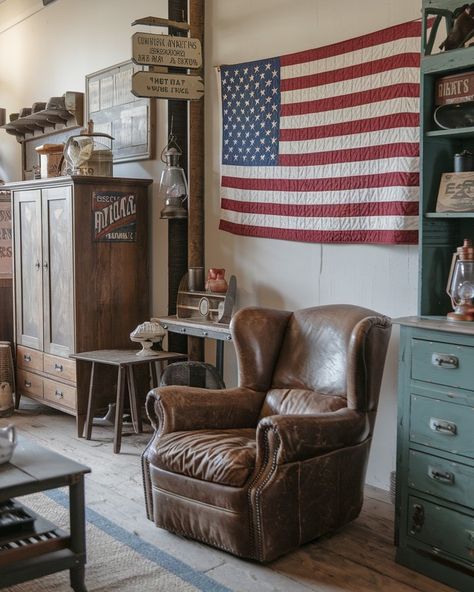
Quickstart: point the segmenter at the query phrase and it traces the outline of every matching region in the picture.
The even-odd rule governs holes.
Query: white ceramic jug
[[[16,444],[16,431],[14,425],[9,425],[3,428],[0,428],[0,464],[4,463],[9,462]]]

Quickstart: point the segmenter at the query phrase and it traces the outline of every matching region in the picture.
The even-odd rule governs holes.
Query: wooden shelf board
[[[425,214],[425,218],[438,218],[442,219],[451,218],[474,218],[474,212],[427,212]]]
[[[474,137],[474,127],[461,127],[463,128],[444,129],[427,131],[426,134],[427,137],[445,138],[470,137]]]

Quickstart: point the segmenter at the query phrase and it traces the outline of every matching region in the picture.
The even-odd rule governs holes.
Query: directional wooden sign
[[[200,40],[192,38],[138,32],[132,35],[132,44],[133,54],[132,59],[136,64],[154,66],[166,66],[186,68],[200,68],[202,65],[202,53]]]
[[[132,92],[135,96],[142,97],[169,99],[196,100],[200,99],[204,93],[204,85],[202,77],[193,75],[163,73],[143,71],[139,71],[132,75]]]

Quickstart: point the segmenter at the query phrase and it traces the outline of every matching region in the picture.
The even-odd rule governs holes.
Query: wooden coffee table
[[[4,535],[0,531],[0,588],[2,588],[66,569],[70,570],[70,578],[71,586],[75,592],[86,592],[84,577],[86,558],[84,489],[84,474],[90,472],[89,468],[40,446],[35,442],[19,437],[17,445],[10,462],[0,465],[0,502],[30,494],[65,486],[69,486],[69,497],[70,533],[64,531],[27,508],[27,512],[37,518],[28,530],[16,530]]]

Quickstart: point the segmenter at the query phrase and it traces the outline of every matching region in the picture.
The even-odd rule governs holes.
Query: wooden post
[[[204,97],[198,101],[190,101],[189,106],[189,192],[188,215],[188,267],[204,266]],[[204,0],[189,0],[188,4],[189,10],[190,36],[200,40],[204,52]],[[188,354],[191,360],[204,360],[204,340],[199,338],[188,338]]]

